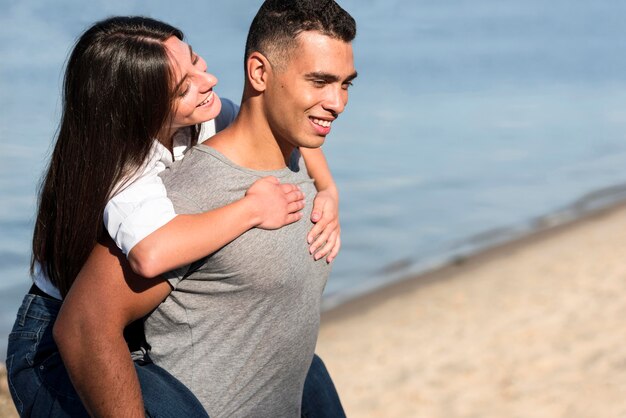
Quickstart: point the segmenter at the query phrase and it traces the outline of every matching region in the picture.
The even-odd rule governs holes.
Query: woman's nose
[[[200,88],[199,90],[202,92],[206,92],[208,91],[215,86],[218,82],[218,81],[217,77],[210,73],[204,72],[199,73],[199,77],[201,81]]]

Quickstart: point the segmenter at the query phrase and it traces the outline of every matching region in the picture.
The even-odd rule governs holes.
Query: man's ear
[[[267,84],[267,78],[271,71],[271,65],[265,56],[259,52],[253,52],[248,58],[246,62],[246,67],[247,77],[250,84],[254,89],[260,92],[265,91]]]

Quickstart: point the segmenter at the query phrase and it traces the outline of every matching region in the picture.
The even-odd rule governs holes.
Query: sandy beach
[[[351,302],[324,314],[317,351],[325,361],[336,383],[349,417],[415,417],[441,418],[489,417],[626,418],[626,211],[624,204],[570,224],[539,233],[489,251],[456,264],[403,282]],[[0,389],[0,417],[16,417],[7,393],[6,379],[2,370]]]
[[[4,365],[0,365],[0,417],[5,418],[17,418],[18,416],[17,412],[10,397],[6,376],[6,370]]]
[[[457,417],[626,418],[626,208],[622,206],[601,212],[582,220],[519,240],[433,273],[415,278],[339,308],[324,315],[317,350],[332,373],[349,417]]]

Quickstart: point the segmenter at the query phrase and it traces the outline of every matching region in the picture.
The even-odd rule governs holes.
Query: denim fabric
[[[61,305],[60,301],[28,294],[24,298],[9,339],[6,361],[9,387],[15,405],[21,417],[89,417],[71,383],[52,337],[52,328]],[[150,362],[136,362],[135,367],[139,378],[147,417],[208,417],[202,406],[189,390],[163,369]]]
[[[344,418],[346,416],[332,380],[321,358],[315,354],[306,378],[304,387],[301,414],[303,418]]]

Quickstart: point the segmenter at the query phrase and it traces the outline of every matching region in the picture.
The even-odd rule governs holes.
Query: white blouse
[[[152,233],[172,220],[176,215],[172,202],[167,196],[167,192],[158,174],[162,172],[174,162],[183,158],[184,154],[191,144],[191,139],[185,128],[173,136],[173,155],[168,149],[155,139],[143,169],[133,176],[120,182],[114,190],[113,195],[107,203],[104,210],[104,224],[109,234],[125,255],[139,242]],[[219,116],[214,120],[204,122],[201,126],[198,142],[204,141],[230,124],[237,115],[239,108],[228,99],[222,99],[222,109]],[[44,270],[36,262],[33,280],[35,284],[43,291],[49,295],[58,299],[62,299],[59,291],[50,281]]]

